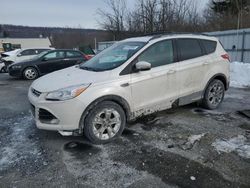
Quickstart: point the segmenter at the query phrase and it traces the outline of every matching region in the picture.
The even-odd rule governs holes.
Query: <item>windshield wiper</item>
[[[90,67],[82,66],[79,67],[79,68],[84,70],[93,71],[95,72],[102,71],[102,70]]]

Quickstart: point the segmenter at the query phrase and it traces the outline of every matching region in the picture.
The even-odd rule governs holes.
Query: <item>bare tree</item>
[[[125,26],[124,28],[127,8],[126,0],[106,0],[106,3],[110,11],[107,11],[100,9],[99,8],[97,12],[101,19],[100,24],[104,29],[109,31],[113,33],[115,41],[116,40],[121,38],[124,31],[125,31]]]

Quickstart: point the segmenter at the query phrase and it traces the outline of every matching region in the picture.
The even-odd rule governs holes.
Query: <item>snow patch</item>
[[[29,116],[25,116],[16,120],[18,122],[13,122],[13,119],[12,119],[5,121],[1,121],[0,127],[4,127],[8,128],[11,132],[10,133],[7,137],[1,138],[0,139],[1,144],[2,142],[2,146],[0,149],[0,171],[1,171],[19,164],[20,162],[31,158],[35,159],[38,157],[36,157],[38,153],[38,149],[36,146],[36,141],[32,140],[29,139],[28,136],[30,133],[31,126],[33,126],[32,122],[32,118]]]
[[[202,140],[200,139],[206,135],[206,133],[202,133],[204,134],[195,135],[191,135],[188,139],[188,141],[190,144],[194,144],[196,142]]]
[[[246,87],[250,87],[250,63],[235,62],[231,62],[233,63],[230,63],[230,86],[235,87],[242,88]]]
[[[217,139],[216,140],[212,145],[216,150],[219,153],[224,152],[226,153],[235,152],[242,157],[246,158],[250,158],[250,144],[247,139],[247,138],[242,135],[238,135],[238,136],[227,140],[223,140]]]
[[[125,164],[118,162],[113,161],[111,156],[113,152],[108,146],[97,146],[100,150],[99,152],[90,156],[86,155],[82,155],[80,159],[75,155],[67,151],[63,152],[63,160],[66,167],[69,172],[78,178],[84,178],[83,186],[100,187],[128,187],[133,184],[139,181],[143,181],[149,178],[160,183],[165,184],[159,178],[152,175],[147,172],[143,171],[138,171],[137,169],[130,167]],[[84,171],[83,169],[84,166]]]

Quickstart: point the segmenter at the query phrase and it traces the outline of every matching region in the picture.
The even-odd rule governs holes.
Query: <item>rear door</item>
[[[205,55],[205,53],[198,39],[192,38],[179,38],[175,40],[177,48],[178,54],[177,72],[180,98],[181,97],[186,96],[193,94],[197,94],[198,96],[201,91],[203,87],[203,79],[205,72],[206,67],[207,59],[204,55]]]
[[[52,72],[64,68],[63,64],[65,63],[63,61],[65,57],[65,52],[63,51],[53,51],[48,53],[41,58],[41,62],[37,65],[41,73],[44,74]]]
[[[174,55],[174,52],[172,40],[164,40],[166,41],[161,41],[154,44],[144,51],[138,58],[137,62],[141,61],[145,61],[151,63],[152,69],[147,71],[142,71],[135,73],[131,74],[131,82],[132,100],[134,105],[134,109],[133,109],[136,113],[136,115],[142,114],[147,114],[153,111],[161,110],[171,106],[172,103],[175,98],[178,97],[178,90],[176,72],[176,67]]]

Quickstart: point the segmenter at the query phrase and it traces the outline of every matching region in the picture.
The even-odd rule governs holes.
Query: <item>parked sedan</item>
[[[1,54],[2,58],[2,59],[7,65],[7,66],[13,63],[15,63],[28,60],[36,56],[45,51],[53,50],[55,48],[28,48],[24,49],[17,49],[12,51],[6,52]]]
[[[84,55],[84,54],[77,50],[50,50],[52,51],[48,51],[44,52],[30,60],[12,64],[8,67],[10,77],[11,76],[18,77],[22,77],[26,79],[31,80],[35,79],[40,76],[58,70],[62,69],[79,64],[87,60],[86,59]]]

